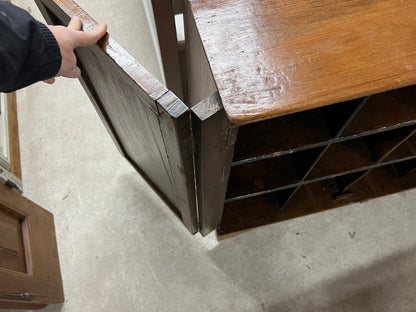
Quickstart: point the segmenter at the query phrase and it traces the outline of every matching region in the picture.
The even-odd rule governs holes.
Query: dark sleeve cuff
[[[57,41],[52,33],[47,26],[37,21],[26,11],[8,2],[0,1],[0,92],[11,92],[37,82],[51,78],[57,75],[61,66],[62,59],[60,49]]]
[[[62,58],[59,46],[57,40],[47,26],[40,22],[36,21],[46,43],[46,49],[49,56],[50,62],[48,68],[45,68],[46,72],[50,73],[50,78],[56,76],[61,66]]]

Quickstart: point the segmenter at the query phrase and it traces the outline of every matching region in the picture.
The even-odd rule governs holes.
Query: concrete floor
[[[18,99],[24,195],[54,213],[66,301],[63,305],[51,305],[43,311],[88,312],[122,311],[182,311],[332,311],[416,311],[416,191],[410,191],[379,199],[260,228],[219,243],[212,234],[206,238],[191,236],[152,190],[119,154],[78,81],[60,78],[51,86],[40,83],[18,92]],[[99,21],[108,23],[110,32],[136,57],[157,75],[157,66],[141,1],[81,0],[77,2]],[[14,1],[39,17],[39,13],[32,2]]]

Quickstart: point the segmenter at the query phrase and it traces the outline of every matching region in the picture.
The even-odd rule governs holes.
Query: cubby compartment
[[[279,191],[225,203],[221,224],[218,230],[219,238],[225,237],[229,234],[268,224],[282,221],[338,207],[357,202],[398,192],[416,187],[416,162],[412,160],[376,167],[356,183],[346,193],[342,190],[348,182],[364,172],[359,172],[309,183],[303,184],[296,188],[290,188]],[[405,172],[404,177],[398,172]],[[407,169],[402,171],[399,167]]]
[[[300,195],[307,195],[305,196],[298,196],[297,198],[302,200],[302,211],[297,214],[285,209],[282,209],[283,204],[296,188],[291,188],[284,190],[238,200],[225,203],[223,213],[221,224],[217,232],[219,236],[276,222],[292,218],[305,214],[311,213],[313,208],[308,200],[308,196],[304,189],[302,194],[298,193]]]
[[[359,139],[333,144],[329,147],[305,179],[311,180],[323,177],[334,176],[356,170],[359,168],[370,166],[376,162],[366,142],[365,138],[359,138]]]
[[[384,128],[399,127],[408,124],[415,124],[416,120],[416,87],[413,86],[377,94],[371,96],[357,114],[346,127],[342,133],[342,136],[347,136],[355,134],[360,134],[366,132]]]
[[[400,178],[405,178],[415,173],[416,171],[416,159],[414,158],[401,162],[395,163],[394,162],[393,167],[397,173]]]
[[[259,157],[266,156],[274,156],[281,155],[306,146],[323,145],[327,141],[337,136],[337,135],[346,122],[357,109],[358,106],[363,102],[362,98],[353,100],[284,116],[252,124],[245,125],[240,127],[236,144],[233,161],[237,164],[246,160],[252,161]]]
[[[394,151],[412,135],[416,130],[414,125],[361,137],[355,139],[344,141],[330,145],[311,171],[305,179],[310,180],[325,177],[330,177],[345,174],[359,170],[363,168],[368,168],[382,162]]]
[[[299,183],[320,154],[324,148],[313,148],[315,149],[306,150],[299,152],[284,155],[259,161],[246,163],[247,164],[232,166],[227,191],[226,200],[230,200],[246,196],[253,196],[263,192],[267,192],[274,191],[279,188],[286,187]]]
[[[416,87],[412,86],[366,97],[243,126],[239,128],[234,157],[228,184],[221,225],[218,231],[219,237],[263,225],[281,221],[385,195],[416,187]]]
[[[414,134],[404,142],[397,147],[390,155],[385,158],[384,162],[389,162],[402,159],[405,160],[411,158],[416,157],[416,134]]]

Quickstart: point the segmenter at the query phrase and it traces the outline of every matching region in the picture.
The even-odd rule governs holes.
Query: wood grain
[[[227,115],[232,124],[242,124],[304,110],[409,85],[416,83],[416,51],[414,44],[416,29],[416,3],[412,1],[392,0],[298,0],[266,1],[250,0],[196,0],[189,3],[220,95]]]
[[[156,79],[120,45],[108,35],[97,44],[89,47],[76,49],[77,60],[82,71],[82,83],[109,132],[124,155],[140,173],[144,175],[164,198],[182,220],[191,233],[195,233],[197,229],[195,193],[191,147],[191,141],[190,112],[186,105]],[[48,22],[66,25],[72,16],[80,16],[82,20],[84,29],[90,29],[98,25],[95,21],[73,1],[65,0],[36,0]]]
[[[224,237],[230,237],[230,233],[239,233],[251,228],[294,218],[342,206],[360,200],[366,200],[394,193],[400,191],[416,187],[416,172],[411,169],[405,178],[402,178],[398,175],[393,166],[387,165],[378,168],[369,173],[370,174],[354,185],[348,196],[339,197],[333,196],[342,189],[334,179],[328,179],[300,187],[287,205],[285,209],[281,209],[276,199],[280,194],[267,194],[235,202],[226,203],[220,227],[218,231],[219,238]]]
[[[231,167],[235,141],[237,136],[237,128],[232,127],[226,117],[217,93],[216,93],[192,108],[192,128],[194,132],[195,148],[195,169],[197,192],[200,231],[202,235],[206,235],[217,228],[221,219],[228,181]]]
[[[5,267],[0,267],[0,306],[7,305],[11,301],[29,306],[31,304],[35,305],[63,302],[64,298],[61,275],[58,256],[53,215],[39,206],[25,198],[13,190],[4,185],[0,184],[0,206],[3,211],[13,216],[18,220],[19,232],[23,237],[19,237],[18,240],[23,240],[24,251],[19,251],[20,255],[24,253],[23,260],[28,270],[21,272]]]
[[[26,273],[25,253],[22,234],[22,225],[21,218],[17,215],[5,210],[0,207],[0,268],[4,268],[24,273]]]
[[[10,163],[11,167],[10,172],[19,179],[22,180],[21,168],[20,149],[19,138],[18,123],[17,108],[16,93],[14,92],[7,95],[8,115],[9,134],[10,152]]]

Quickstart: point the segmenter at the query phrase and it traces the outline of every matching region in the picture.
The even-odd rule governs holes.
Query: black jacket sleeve
[[[37,82],[56,76],[60,68],[62,59],[58,43],[49,29],[43,24],[36,20],[24,10],[15,6],[8,2],[4,1],[0,1],[0,92],[11,92]]]

